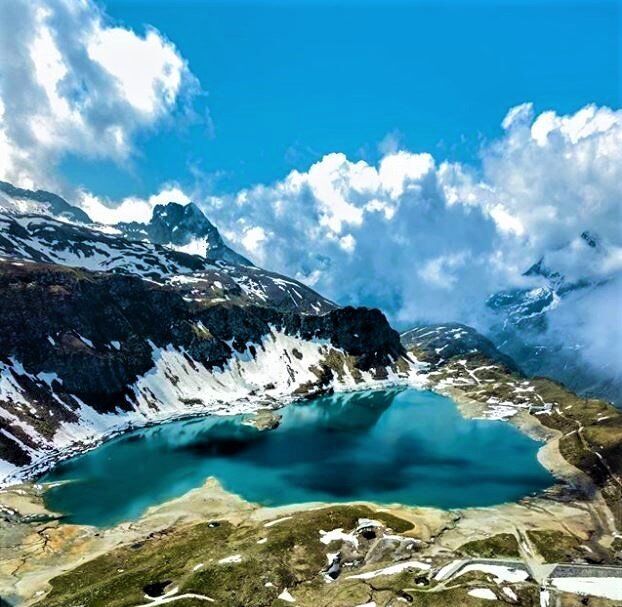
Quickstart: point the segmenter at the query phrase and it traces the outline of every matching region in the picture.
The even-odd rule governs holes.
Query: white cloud
[[[267,237],[266,233],[263,228],[257,226],[245,229],[242,239],[242,244],[247,251],[252,251],[256,256],[261,254],[261,246]]]
[[[622,211],[622,112],[590,105],[571,115],[561,116],[549,111],[535,117],[530,105],[526,104],[509,112],[504,122],[506,135],[483,152],[483,180],[489,188],[489,193],[480,191],[482,203],[490,209],[494,208],[500,227],[526,236],[529,245],[537,252],[555,249],[575,238],[586,229],[594,231],[613,244],[622,245],[621,215]]]
[[[98,29],[87,43],[87,53],[92,60],[98,63],[114,77],[118,94],[122,95],[130,105],[148,116],[158,115],[166,106],[173,105],[181,86],[182,75],[185,68],[184,62],[172,45],[161,37],[157,31],[149,30],[144,38],[129,30],[119,27]]]
[[[394,198],[400,197],[404,193],[405,189],[418,187],[418,182],[428,173],[434,169],[434,160],[430,154],[414,154],[402,151],[398,151],[388,155],[381,160],[378,175],[382,188],[388,192]]]
[[[447,290],[449,290],[455,286],[458,280],[454,270],[461,268],[467,261],[469,255],[463,252],[459,252],[453,254],[441,256],[426,261],[418,271],[419,276],[426,282],[431,285]]]
[[[125,159],[131,154],[134,136],[138,131],[150,128],[174,111],[182,95],[195,93],[199,86],[176,48],[157,31],[150,28],[143,34],[110,25],[108,18],[92,0],[69,2],[62,0],[13,0],[0,3],[0,53],[3,71],[0,88],[0,177],[23,187],[54,187],[54,167],[65,154],[74,153],[85,157]]]
[[[478,308],[482,303],[482,273],[496,237],[495,222],[477,205],[450,204],[443,194],[440,172],[431,155],[400,151],[385,156],[376,167],[363,161],[352,162],[342,154],[329,154],[303,172],[293,171],[285,179],[270,186],[259,185],[229,197],[211,198],[206,202],[206,211],[232,243],[259,263],[303,280],[328,296],[344,303],[375,305],[381,307],[395,318],[424,317],[435,319],[455,317],[467,306]],[[463,295],[459,298],[446,298],[446,290],[461,280]],[[248,240],[249,229],[263,228],[261,247]],[[439,306],[440,293],[444,294]]]

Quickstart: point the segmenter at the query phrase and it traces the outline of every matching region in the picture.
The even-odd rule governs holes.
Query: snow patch
[[[218,564],[223,564],[240,563],[242,560],[242,556],[238,554],[235,554],[228,557],[223,558],[218,561]]]
[[[293,597],[286,587],[278,596],[277,598],[287,602],[294,603],[295,601],[294,597]]]
[[[583,595],[587,595],[604,598],[612,600],[622,600],[622,577],[558,577],[550,580],[552,586],[563,591]]]
[[[429,564],[414,560],[402,562],[385,568],[359,574],[348,576],[348,579],[371,579],[378,576],[385,575],[393,575],[408,570],[415,569],[424,570],[428,570],[432,567]]]
[[[467,594],[474,597],[486,600],[497,600],[495,593],[491,590],[487,588],[475,588],[468,591]]]

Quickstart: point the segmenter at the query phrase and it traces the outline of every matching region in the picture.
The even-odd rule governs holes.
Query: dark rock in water
[[[267,410],[261,410],[249,416],[245,423],[252,426],[260,431],[272,430],[279,427],[281,420],[281,416],[275,412]]]

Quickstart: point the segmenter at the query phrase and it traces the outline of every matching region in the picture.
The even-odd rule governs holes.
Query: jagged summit
[[[532,265],[528,270],[523,273],[523,276],[540,276],[555,282],[563,280],[563,276],[558,272],[552,270],[548,268],[545,264],[544,257],[541,257],[538,262]]]
[[[123,230],[126,236],[136,240],[142,240],[147,239],[157,244],[167,244],[184,245],[188,243],[189,238],[196,238],[205,237],[215,243],[222,241],[217,229],[207,218],[193,202],[185,205],[175,202],[154,206],[151,220],[147,223],[137,222],[120,223],[116,226]]]
[[[133,240],[147,240],[154,244],[168,245],[185,252],[201,254],[210,260],[245,265],[254,265],[249,260],[234,251],[225,244],[217,228],[213,225],[195,203],[183,204],[171,202],[154,207],[151,220],[147,223],[133,222],[116,224],[126,238]]]
[[[7,182],[0,181],[0,209],[15,213],[22,213],[45,214],[64,219],[81,223],[91,223],[91,219],[85,211],[69,203],[57,194],[42,190],[31,190],[17,187]]]

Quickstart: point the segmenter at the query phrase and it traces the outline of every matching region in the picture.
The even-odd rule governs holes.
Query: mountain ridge
[[[69,203],[59,195],[45,190],[31,190],[17,187],[7,182],[0,181],[0,209],[19,213],[30,212],[48,213],[53,216],[82,223],[90,223],[91,219],[83,209]]]

